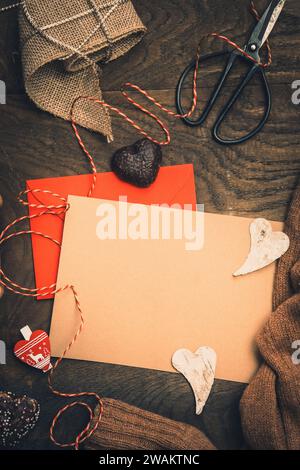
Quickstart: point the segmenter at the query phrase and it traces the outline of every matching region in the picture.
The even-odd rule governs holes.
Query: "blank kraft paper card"
[[[255,348],[255,337],[271,312],[275,264],[249,275],[235,278],[231,275],[244,261],[250,246],[249,225],[252,219],[176,209],[154,207],[75,196],[69,196],[70,208],[66,216],[58,277],[57,288],[72,283],[77,290],[85,320],[83,331],[66,356],[75,359],[97,361],[169,371],[174,371],[171,364],[172,353],[181,347],[195,350],[200,346],[209,346],[215,349],[217,356],[216,378],[248,382],[259,365]],[[79,317],[71,290],[66,290],[55,296],[50,335],[53,356],[60,356],[79,326]],[[203,232],[204,242],[201,249],[195,249],[197,244],[175,235],[172,225],[178,222],[184,211],[191,226]],[[104,209],[107,202],[114,211],[118,226],[113,239],[112,225],[107,224],[110,239],[99,238],[99,220],[103,221]],[[138,206],[149,220],[148,235],[141,239],[134,239],[138,223],[134,222]],[[161,215],[164,221],[171,219],[169,234],[160,232],[151,237],[151,221]],[[273,230],[282,230],[282,223],[272,222]],[[124,225],[132,223],[126,236]]]

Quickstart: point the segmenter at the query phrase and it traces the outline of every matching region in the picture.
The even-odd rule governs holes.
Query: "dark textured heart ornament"
[[[23,439],[35,425],[38,419],[40,411],[40,407],[37,401],[25,395],[17,398],[13,393],[0,391],[0,447],[13,447],[17,445],[21,439]]]
[[[144,138],[129,146],[124,147],[116,151],[112,158],[111,165],[112,169],[119,178],[136,186],[144,188],[150,186],[156,179],[162,159],[162,155],[161,146],[152,142],[148,139]]]

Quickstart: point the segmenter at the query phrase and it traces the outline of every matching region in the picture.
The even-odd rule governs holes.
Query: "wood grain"
[[[173,142],[170,146],[163,148],[164,165],[176,163],[193,163],[195,168],[198,203],[204,203],[207,211],[253,216],[262,215],[275,220],[283,220],[291,193],[296,183],[300,167],[298,122],[299,108],[291,103],[290,88],[272,85],[273,109],[269,122],[257,137],[245,145],[230,147],[218,145],[211,137],[211,128],[218,109],[213,114],[203,127],[194,129],[186,126],[179,120],[171,119],[160,113],[159,114],[169,125]],[[8,97],[8,104],[2,108],[0,133],[1,139],[0,149],[2,170],[1,175],[4,196],[16,194],[24,185],[26,179],[47,176],[67,175],[89,171],[89,168],[68,123],[50,116],[37,110],[21,96]],[[108,146],[101,137],[84,130],[80,130],[82,137],[95,157],[99,171],[109,171],[111,154],[119,147],[127,144],[138,138],[137,133],[129,127],[127,123],[118,117],[113,117],[113,126],[115,133],[115,142]],[[262,108],[253,104],[258,99],[255,87],[248,87],[247,94],[227,122],[223,129],[224,135],[238,135],[254,127],[258,121],[258,114]],[[148,119],[131,108],[117,92],[108,92],[109,101],[124,109],[155,136],[160,137],[161,131],[150,123]],[[150,91],[164,104],[172,107],[173,90]],[[8,179],[4,172],[14,173],[15,179]],[[201,94],[205,99],[212,90],[208,89]],[[228,88],[225,95],[230,94],[232,90]],[[221,102],[217,108],[223,107]]]
[[[300,77],[300,66],[297,53],[300,45],[300,9],[296,0],[290,0],[272,36],[273,63],[268,72],[273,98],[272,114],[266,127],[256,138],[244,145],[236,147],[226,147],[216,144],[211,137],[211,128],[219,110],[233,91],[240,78],[241,69],[237,67],[226,87],[224,95],[203,127],[192,129],[178,121],[157,113],[170,125],[172,144],[163,149],[164,165],[194,163],[198,202],[204,203],[206,211],[249,216],[261,216],[276,220],[284,220],[290,198],[298,178],[300,167],[299,108],[291,103],[291,82]],[[149,30],[144,40],[124,57],[104,67],[102,82],[106,100],[126,110],[153,134],[159,137],[160,133],[143,115],[138,114],[124,101],[119,92],[121,84],[128,80],[141,85],[165,105],[174,109],[174,90],[179,74],[192,58],[200,36],[211,31],[221,31],[243,45],[254,22],[247,10],[248,1],[217,0],[213,2],[206,0],[136,0],[134,5]],[[4,206],[0,210],[1,225],[4,226],[25,210],[16,203],[16,194],[24,188],[26,179],[85,173],[89,168],[68,123],[38,110],[24,94],[18,40],[16,12],[0,15],[0,79],[5,80],[8,91],[7,105],[1,106],[0,121],[0,192],[4,198]],[[57,387],[65,391],[94,390],[105,396],[113,397],[172,418],[190,423],[202,429],[220,449],[244,447],[239,417],[238,404],[245,385],[217,380],[202,416],[194,416],[193,398],[187,382],[179,375],[133,368],[68,360],[63,363],[56,377]],[[29,449],[53,448],[48,439],[49,425],[54,414],[66,401],[55,397],[48,391],[46,377],[16,361],[10,350],[19,338],[19,329],[28,323],[32,329],[49,327],[53,301],[38,302],[6,292],[0,303],[0,337],[6,341],[8,351],[7,366],[0,366],[1,388],[34,396],[41,402],[42,414],[38,425],[30,437],[22,446]],[[260,83],[255,79],[223,127],[224,135],[239,135],[255,126],[264,108]],[[113,117],[115,140],[110,146],[100,136],[81,129],[81,134],[96,160],[98,171],[109,171],[112,151],[137,139],[137,135],[120,117]],[[12,278],[25,285],[34,286],[30,239],[25,237],[16,239],[4,246],[1,255],[2,266]],[[201,70],[200,92],[201,98],[200,108],[208,97],[223,65],[216,60]],[[84,412],[74,410],[64,418],[61,439],[70,439],[70,429],[75,432],[73,415],[79,416],[76,425],[80,428],[87,418]],[[224,46],[216,41],[203,42],[204,50],[216,50]],[[187,107],[192,94],[188,83],[184,100]],[[265,6],[267,2],[261,1],[259,7]]]
[[[249,10],[249,0],[214,0],[212,5],[211,0],[185,0],[183,5],[183,0],[153,0],[149,3],[145,0],[135,0],[134,4],[137,11],[149,31],[142,42],[115,63],[110,63],[103,68],[102,90],[119,90],[122,81],[133,81],[148,89],[173,89],[181,71],[191,60],[202,37],[213,31],[224,34],[242,46],[246,43],[255,21]],[[298,52],[300,47],[300,11],[297,0],[289,0],[271,36],[271,43],[273,54],[273,64],[268,73],[272,83],[290,83],[299,69]],[[17,11],[11,11],[0,16],[0,76],[8,82],[10,92],[22,93],[24,89],[20,72],[21,56],[18,48]],[[223,43],[216,39],[203,43],[203,53],[224,48]],[[204,76],[216,76],[220,73],[218,67],[203,71]],[[255,4],[262,13],[269,0],[256,0]],[[236,84],[240,77],[237,71],[232,77],[233,83]]]

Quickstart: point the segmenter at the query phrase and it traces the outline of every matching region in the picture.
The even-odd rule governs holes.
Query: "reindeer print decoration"
[[[30,366],[47,372],[52,368],[50,361],[50,343],[49,338],[46,332],[42,330],[37,330],[32,332],[28,326],[26,326],[20,330],[24,337],[24,340],[19,341],[14,348],[14,353],[18,359]]]

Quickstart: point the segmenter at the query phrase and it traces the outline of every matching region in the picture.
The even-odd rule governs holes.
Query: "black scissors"
[[[212,132],[214,139],[221,144],[240,144],[249,140],[262,130],[269,117],[271,109],[271,94],[268,82],[264,70],[261,66],[259,51],[268,38],[280,15],[286,0],[273,0],[269,5],[254,29],[248,42],[243,49],[252,59],[246,57],[240,52],[236,50],[229,52],[226,51],[207,55],[199,59],[200,64],[212,58],[225,55],[230,55],[222,75],[201,116],[197,119],[193,120],[189,117],[183,117],[182,119],[188,126],[198,126],[202,125],[210,113],[217,99],[232,68],[238,58],[242,59],[252,66],[237,88],[219,115],[214,125]],[[265,114],[256,128],[246,135],[240,138],[234,139],[226,139],[221,137],[219,133],[220,126],[241,94],[244,89],[256,73],[260,74],[264,88],[265,100]],[[184,83],[188,75],[196,67],[196,61],[192,61],[183,72],[177,85],[176,94],[176,103],[178,114],[186,114],[182,106],[181,97]]]

